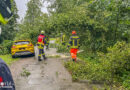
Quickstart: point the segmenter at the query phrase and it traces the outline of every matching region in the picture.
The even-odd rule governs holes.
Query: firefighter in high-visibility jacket
[[[71,35],[68,47],[70,47],[70,51],[71,55],[73,61],[76,61],[77,57],[77,53],[79,49],[80,45],[79,41],[80,43],[80,40],[79,35],[78,37],[75,30],[73,31],[72,32],[72,37]]]
[[[62,45],[66,46],[65,45],[66,43],[65,38],[66,38],[65,34],[62,33],[61,35],[61,39]]]
[[[41,61],[42,55],[45,61],[46,59],[44,49],[45,43],[46,45],[45,37],[44,33],[46,32],[42,31],[41,30],[41,34],[38,36],[38,40],[37,44],[39,51],[38,60]]]
[[[49,45],[50,39],[48,35],[46,37],[46,49],[49,50]]]

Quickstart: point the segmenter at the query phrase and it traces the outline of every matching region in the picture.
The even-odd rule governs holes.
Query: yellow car
[[[11,49],[12,58],[15,58],[17,56],[28,55],[32,55],[30,54],[34,55],[35,53],[34,49],[34,45],[32,44],[30,40],[16,40],[18,41],[14,41],[14,42]]]

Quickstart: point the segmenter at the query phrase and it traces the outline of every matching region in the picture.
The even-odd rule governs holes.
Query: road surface
[[[58,54],[54,48],[52,48],[48,51],[46,51],[46,55],[49,56],[53,56],[53,57],[47,57],[49,58],[45,61],[38,62],[37,58],[35,57],[26,57],[22,58],[18,61],[11,65],[11,71],[13,75],[15,81],[16,89],[17,90],[91,90],[89,86],[88,88],[88,85],[84,83],[80,83],[72,82],[72,78],[69,72],[65,68],[63,63],[65,59],[65,57],[60,57],[58,58],[54,57],[56,55],[61,55],[63,54]],[[25,70],[31,74],[27,77],[28,76],[21,76],[21,73],[25,72],[23,71]],[[36,48],[36,52],[37,53],[37,50]],[[36,54],[36,56],[38,55]]]

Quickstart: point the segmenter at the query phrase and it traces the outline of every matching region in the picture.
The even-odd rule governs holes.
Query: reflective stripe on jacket
[[[75,35],[72,35],[70,38],[69,44],[70,48],[79,48],[80,44],[79,42],[80,40],[79,36]]]

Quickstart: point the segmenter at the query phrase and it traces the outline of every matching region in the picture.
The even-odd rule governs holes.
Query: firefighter
[[[62,45],[66,46],[65,45],[66,43],[65,38],[66,38],[65,34],[61,33],[61,39]]]
[[[43,31],[41,31],[41,33],[38,37],[38,41],[37,45],[39,50],[38,60],[41,61],[42,55],[45,61],[46,59],[44,49],[44,47],[46,43],[45,38],[45,34],[44,36],[45,32]]]
[[[70,51],[71,55],[73,61],[76,61],[77,57],[77,53],[79,49],[80,45],[79,41],[80,41],[79,35],[78,37],[75,30],[72,31],[72,36],[70,38],[68,47],[70,47]]]
[[[49,50],[49,43],[50,39],[48,35],[46,37],[46,50]]]

